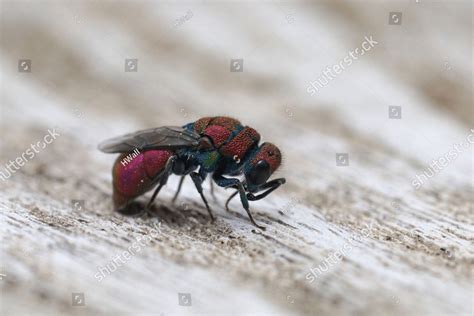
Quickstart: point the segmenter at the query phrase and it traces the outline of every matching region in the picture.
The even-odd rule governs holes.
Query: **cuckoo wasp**
[[[181,176],[179,187],[172,201],[177,198],[185,176],[190,176],[213,221],[214,217],[203,192],[202,183],[210,173],[213,181],[220,187],[237,189],[226,201],[226,210],[231,199],[238,194],[251,222],[257,227],[262,228],[254,220],[249,209],[249,201],[261,200],[285,182],[285,178],[280,178],[268,181],[270,177],[280,166],[282,157],[279,149],[271,143],[263,143],[259,146],[260,136],[255,129],[243,125],[235,118],[217,116],[219,117],[205,117],[181,127],[167,126],[144,130],[110,139],[100,144],[99,149],[106,153],[121,153],[113,165],[113,199],[115,211],[123,211],[133,199],[156,187],[146,209],[150,207],[163,186],[167,183],[169,175],[173,174]]]

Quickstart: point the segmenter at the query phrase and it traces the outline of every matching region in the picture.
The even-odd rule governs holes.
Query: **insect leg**
[[[213,178],[218,185],[222,187],[235,187],[240,195],[241,202],[243,207],[246,211],[248,215],[251,222],[257,227],[263,230],[265,229],[265,227],[258,225],[254,220],[251,214],[249,209],[249,205],[245,190],[242,183],[238,179],[230,178],[226,178],[219,174],[214,173]]]
[[[246,211],[252,223],[257,227],[263,230],[265,230],[265,227],[263,226],[258,225],[254,220],[250,212],[249,207],[248,199],[247,198],[246,193],[242,184],[239,180],[239,183],[237,187],[238,191],[239,192],[242,205]]]
[[[225,204],[225,207],[227,211],[230,211],[228,207],[228,206],[230,202],[238,193],[238,191],[235,191],[227,200]]]
[[[210,178],[210,189],[211,195],[213,198],[215,202],[217,199],[215,195],[214,189],[214,185],[213,180],[214,179]]]
[[[201,197],[204,202],[208,212],[213,222],[215,219],[215,217],[214,217],[206,199],[203,193],[202,184],[204,180],[202,175],[198,173],[194,172],[193,171],[190,175],[194,183],[196,188],[201,196]]]
[[[145,209],[146,210],[148,210],[150,206],[151,206],[157,195],[160,191],[162,187],[167,183],[165,182],[160,181],[159,185],[158,186],[155,190],[152,196]]]
[[[163,171],[157,176],[155,181],[159,181],[159,185],[158,186],[155,190],[152,196],[145,209],[147,212],[154,201],[157,195],[160,191],[162,187],[166,184],[170,173],[171,173],[173,164],[177,157],[173,156],[168,159],[168,160]]]
[[[181,176],[177,191],[174,196],[172,200],[173,204],[175,202],[180,192],[182,185],[184,181],[185,176],[183,176],[185,175]]]
[[[236,188],[237,190],[237,185],[240,181],[237,179],[230,178],[226,178],[221,175],[215,172],[212,178],[215,182],[216,182],[218,186],[226,188]],[[238,191],[235,191],[228,199],[225,204],[226,210],[229,211],[228,205],[231,199],[235,197],[238,193]]]
[[[278,187],[286,182],[285,178],[278,178],[280,179],[275,179],[262,185],[260,188],[262,190],[269,188],[270,189],[256,196],[251,193],[247,193],[247,198],[252,201],[254,201],[259,200],[265,197],[273,191],[277,189]]]

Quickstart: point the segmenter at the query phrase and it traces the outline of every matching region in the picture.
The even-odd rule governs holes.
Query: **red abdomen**
[[[119,209],[131,200],[153,188],[156,178],[164,168],[169,158],[175,154],[171,151],[165,150],[149,150],[141,152],[135,150],[134,152],[121,154],[114,163],[112,174],[113,174],[113,196],[115,209]]]

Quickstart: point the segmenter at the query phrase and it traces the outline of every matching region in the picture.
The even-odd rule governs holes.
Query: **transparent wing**
[[[196,147],[199,145],[200,135],[189,131],[181,127],[169,126],[153,128],[132,133],[110,139],[101,143],[98,148],[105,153],[122,153],[131,152],[136,149],[140,150],[157,149],[175,149],[191,147]]]

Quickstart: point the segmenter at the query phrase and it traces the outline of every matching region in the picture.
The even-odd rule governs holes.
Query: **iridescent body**
[[[282,157],[279,149],[271,143],[264,143],[259,146],[260,136],[255,129],[241,124],[238,120],[227,117],[205,117],[181,127],[164,127],[142,131],[112,139],[101,144],[99,148],[105,152],[112,153],[117,152],[121,153],[113,167],[113,194],[115,210],[120,210],[126,207],[132,200],[157,186],[149,205],[151,204],[162,186],[166,184],[169,175],[174,174],[184,176],[189,175],[192,179],[206,206],[212,218],[212,213],[203,194],[202,183],[208,174],[212,174],[212,179],[217,185],[227,188],[235,188],[236,192],[227,201],[226,206],[232,197],[239,194],[243,206],[246,210],[252,222],[257,226],[249,211],[248,201],[261,199],[285,182],[284,178],[267,181],[271,175],[280,166]],[[243,182],[234,176],[244,175]],[[253,194],[265,190],[257,196]],[[181,186],[181,180],[177,195]]]
[[[147,150],[139,154],[128,162],[127,162],[126,158],[129,154],[125,153],[120,155],[115,162],[113,168],[113,194],[114,204],[117,209],[136,197],[143,194],[149,190],[154,186],[154,180],[164,169],[167,161],[173,154],[173,152],[168,150]]]

